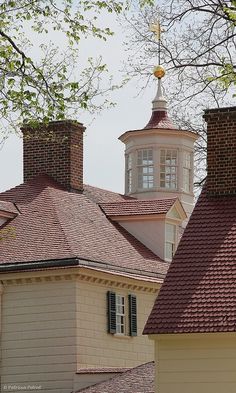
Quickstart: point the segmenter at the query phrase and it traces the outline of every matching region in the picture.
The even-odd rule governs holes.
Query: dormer
[[[135,130],[127,131],[118,138],[125,144],[125,194],[139,199],[156,198],[169,198],[178,197],[187,213],[189,217],[194,205],[193,182],[193,165],[194,143],[197,138],[196,133],[186,130],[179,129],[172,121],[168,115],[167,102],[162,92],[161,78],[159,76],[157,94],[153,101],[152,115],[148,123],[144,128]]]
[[[186,220],[187,216],[180,201],[176,198],[167,198],[169,199],[135,200],[132,199],[120,202],[103,203],[100,206],[108,218],[117,223],[125,229],[162,259],[168,262],[170,262],[176,250],[181,234],[181,226],[183,221]]]
[[[12,219],[18,215],[19,213],[19,212],[13,202],[0,201],[0,227],[6,223],[7,221]]]

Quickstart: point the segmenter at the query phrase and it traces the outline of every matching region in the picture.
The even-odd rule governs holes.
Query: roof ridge
[[[57,206],[55,204],[53,192],[56,189],[48,188],[45,190],[50,194],[50,198],[52,202],[53,210],[55,213],[58,220],[58,223],[60,227],[63,234],[63,236],[67,245],[69,250],[70,250],[72,254],[74,254],[70,244],[69,242],[66,234],[60,219],[58,215]],[[66,191],[65,189],[64,191]],[[74,256],[76,256],[75,254]]]
[[[137,198],[124,194],[103,188],[87,184],[84,184],[84,191],[90,193],[92,193],[92,191],[97,191],[99,193],[104,193],[104,192],[108,194],[108,195],[111,194],[112,196],[116,196],[122,198],[124,200],[136,200]],[[89,195],[88,196],[89,198]]]
[[[8,199],[12,199],[13,195],[15,198],[15,195],[20,195],[17,193],[30,186],[33,192],[31,193],[36,197],[42,191],[48,187],[52,187],[66,191],[65,187],[59,183],[52,177],[46,174],[39,174],[26,181],[4,191],[0,192],[0,199],[3,200]],[[5,199],[1,199],[2,197]],[[41,180],[41,182],[38,181]]]
[[[99,187],[88,184],[84,184],[86,183],[82,184],[86,187],[86,186],[89,187],[94,188],[98,190],[107,191],[107,192],[123,196],[125,196],[127,195],[114,191]]]
[[[125,200],[119,201],[103,202],[99,203],[99,205],[110,204],[117,204],[132,203],[137,202],[135,203],[149,202],[164,201],[171,201],[180,199],[177,197],[171,197],[173,198],[161,198],[143,199]]]

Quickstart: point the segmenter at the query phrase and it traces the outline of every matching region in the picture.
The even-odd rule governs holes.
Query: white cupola
[[[165,73],[164,69],[159,65],[155,70],[154,74],[158,79],[158,84],[157,93],[153,101],[152,115],[147,125],[142,129],[127,131],[118,138],[125,144],[125,194],[140,199],[145,199],[178,197],[189,217],[193,209],[194,202],[193,185],[193,165],[194,143],[198,138],[197,134],[188,130],[179,129],[168,116],[167,101],[163,95],[161,79]]]

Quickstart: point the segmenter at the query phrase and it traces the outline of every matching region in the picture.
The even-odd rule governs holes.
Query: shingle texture
[[[144,329],[145,334],[164,333],[225,332],[236,332],[236,197],[209,197],[204,190],[198,201],[183,235],[163,285]]]
[[[168,198],[170,199],[138,200],[130,200],[118,202],[114,202],[102,203],[100,206],[107,216],[121,216],[138,215],[161,214],[166,214],[176,201],[177,198]]]
[[[148,123],[145,127],[145,129],[155,128],[166,129],[176,129],[176,127],[173,123],[171,119],[169,117],[167,111],[154,111],[153,110],[152,115]]]
[[[110,379],[106,381],[78,391],[82,393],[154,393],[154,362],[150,362],[134,368]]]
[[[106,192],[89,187],[85,187],[85,193],[69,192],[46,175],[37,177],[15,188],[0,194],[0,199],[9,202],[14,202],[21,213],[7,224],[14,227],[15,238],[6,238],[0,245],[0,263],[24,262],[54,260],[73,258],[97,262],[102,269],[128,271],[129,273],[141,275],[164,277],[168,267],[167,263],[163,261],[136,239],[117,224],[113,224],[104,214],[98,204],[94,200],[102,201],[106,200]],[[107,199],[113,197],[113,200],[123,200],[121,195],[108,192]]]

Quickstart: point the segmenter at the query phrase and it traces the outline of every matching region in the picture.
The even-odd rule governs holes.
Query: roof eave
[[[199,138],[198,134],[192,131],[186,130],[157,128],[152,128],[148,129],[143,129],[131,130],[127,131],[121,135],[118,139],[124,143],[129,137],[134,136],[141,136],[146,135],[148,130],[148,134],[154,134],[152,135],[159,134],[166,134],[167,130],[168,132],[168,136],[173,135],[184,136],[189,138],[195,141]]]
[[[0,263],[0,274],[13,273],[40,270],[44,270],[56,268],[71,268],[76,267],[91,268],[100,270],[102,269],[108,273],[117,272],[122,275],[128,274],[135,277],[135,275],[142,275],[143,279],[146,277],[149,278],[153,278],[156,280],[163,281],[165,275],[164,273],[152,272],[144,270],[141,271],[137,269],[125,268],[121,266],[117,266],[97,261],[87,260],[81,258],[75,257],[65,259],[48,260],[34,261],[25,262],[5,263]]]

